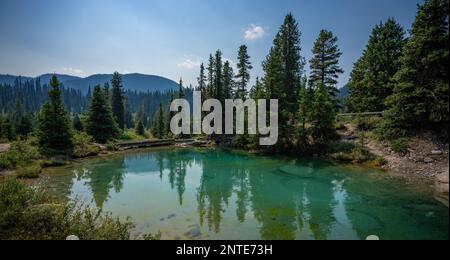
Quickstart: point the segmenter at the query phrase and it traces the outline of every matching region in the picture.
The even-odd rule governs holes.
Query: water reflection
[[[126,199],[115,199],[123,204],[151,202],[150,210],[158,211],[158,207],[164,209],[165,203],[175,211],[176,205],[171,206],[161,194],[167,194],[161,189],[165,187],[176,193],[178,207],[187,211],[191,210],[197,216],[200,227],[212,235],[217,234],[232,234],[239,233],[241,237],[232,237],[244,239],[251,235],[251,230],[256,230],[260,239],[363,239],[369,235],[376,234],[392,239],[397,238],[425,238],[448,237],[448,213],[433,201],[396,187],[392,183],[351,174],[343,168],[320,162],[309,162],[259,157],[207,150],[193,150],[185,149],[133,154],[93,161],[74,168],[71,175],[66,175],[66,179],[59,179],[60,193],[67,195],[77,193],[74,187],[80,185],[88,189],[97,207],[103,208],[106,203],[115,203],[112,194],[117,197],[122,193],[132,194],[138,192],[134,197],[143,201],[130,201]],[[139,177],[138,182],[148,187],[141,191],[132,180]],[[133,217],[143,215],[135,212],[126,212]],[[150,176],[155,176],[161,182],[157,185]],[[146,197],[156,193],[158,197]]]

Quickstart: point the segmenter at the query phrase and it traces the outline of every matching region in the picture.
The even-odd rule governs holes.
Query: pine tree
[[[51,89],[48,93],[49,97],[49,101],[44,104],[38,116],[38,129],[37,134],[40,148],[43,153],[48,154],[70,154],[73,148],[72,133],[69,116],[63,104],[61,97],[60,83],[54,74],[50,82]]]
[[[107,101],[111,102],[110,99],[111,98],[110,91],[110,86],[108,82],[107,81],[104,85],[103,89],[105,97]]]
[[[265,73],[264,79],[265,91],[269,99],[279,99],[279,134],[278,143],[274,149],[276,151],[281,151],[288,152],[292,147],[292,142],[295,131],[295,122],[298,109],[298,100],[301,76],[303,72],[304,64],[304,60],[300,54],[301,49],[300,44],[300,33],[297,23],[292,15],[288,13],[284,22],[274,40],[273,45],[266,59],[263,63],[263,69]]]
[[[205,100],[206,90],[206,78],[204,65],[203,62],[200,66],[200,73],[198,79],[197,77],[198,86],[197,90],[202,92],[202,100]]]
[[[417,15],[411,31],[411,37],[405,46],[401,60],[401,68],[394,77],[394,94],[388,98],[388,104],[390,108],[386,114],[386,124],[383,132],[391,138],[403,136],[417,130],[439,129],[443,133],[443,137],[448,140],[449,117],[449,26],[448,22],[449,16],[449,2],[445,0],[427,0],[423,5],[419,6]]]
[[[162,103],[160,103],[159,108],[154,117],[152,131],[153,136],[158,139],[163,139],[165,136],[165,132],[164,111]]]
[[[179,84],[178,97],[176,98],[180,99],[184,99],[185,97],[184,91],[183,88],[183,82],[181,78],[180,79]]]
[[[335,108],[332,100],[326,87],[321,83],[316,91],[314,97],[311,118],[311,126],[312,136],[318,153],[326,153],[331,143],[331,142],[335,140],[337,135],[334,124],[335,122]]]
[[[386,98],[392,94],[393,90],[392,78],[400,68],[400,60],[405,42],[404,30],[394,19],[390,19],[384,23],[381,23],[374,28],[362,57],[355,63],[349,84],[351,95],[348,104],[350,110],[356,112],[375,112],[386,110],[385,102]]]
[[[25,137],[32,133],[33,129],[33,123],[30,115],[28,114],[24,114],[19,120],[16,126],[16,128],[15,133],[20,136],[23,137]]]
[[[13,140],[15,136],[15,135],[12,123],[9,115],[7,116],[2,118],[0,128],[0,139]]]
[[[259,77],[256,77],[255,84],[251,89],[250,92],[250,98],[255,99],[253,100],[261,99],[265,99],[264,87],[262,83],[261,82]]]
[[[223,98],[226,99],[231,99],[232,97],[233,89],[235,84],[234,79],[234,73],[229,61],[225,61],[223,69],[223,80],[222,78],[223,86]]]
[[[104,92],[98,84],[94,89],[94,90],[89,109],[88,116],[86,123],[86,132],[94,138],[97,142],[101,143],[105,143],[117,137],[119,130],[117,124],[112,115],[111,107],[105,97]]]
[[[75,115],[73,119],[72,126],[73,124],[73,129],[80,132],[84,130],[84,127],[82,122],[79,116],[80,115]]]
[[[215,59],[214,64],[215,64],[214,71],[214,88],[213,92],[214,94],[214,98],[218,99],[219,100],[223,103],[224,102],[223,93],[222,74],[222,69],[223,65],[222,60],[222,52],[219,50],[217,50],[215,55]]]
[[[145,135],[145,128],[143,123],[141,119],[138,119],[136,123],[135,128],[137,134],[143,136]]]
[[[214,78],[215,63],[214,58],[212,55],[210,55],[207,70],[208,74],[207,79],[208,77],[208,80],[206,92],[206,99],[213,98],[214,94],[214,87],[215,83]]]
[[[342,54],[337,45],[338,40],[331,31],[321,30],[320,34],[314,45],[312,52],[314,57],[310,61],[310,67],[311,71],[310,78],[310,83],[314,86],[318,86],[322,84],[326,87],[331,97],[335,100],[337,106],[337,98],[338,90],[336,86],[339,75],[343,73],[343,71],[339,65],[339,59]]]
[[[247,89],[248,82],[250,81],[250,70],[253,69],[253,68],[250,61],[250,56],[248,55],[247,46],[245,45],[241,45],[238,52],[237,75],[234,77],[238,80],[236,84],[237,88],[235,92],[235,98],[238,99],[244,99],[246,98],[248,94]]]
[[[112,89],[112,95],[111,99],[112,107],[112,112],[113,116],[116,121],[119,128],[123,130],[124,130],[124,119],[125,115],[124,96],[121,76],[118,72],[114,72],[113,77],[111,81]]]

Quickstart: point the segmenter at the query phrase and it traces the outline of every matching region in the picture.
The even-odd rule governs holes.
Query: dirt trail
[[[0,153],[7,152],[10,148],[10,144],[6,143],[0,143]]]

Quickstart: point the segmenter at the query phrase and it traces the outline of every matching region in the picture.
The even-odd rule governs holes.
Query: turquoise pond
[[[435,200],[431,188],[415,185],[407,185],[400,181],[388,178],[385,172],[352,166],[335,164],[318,160],[255,156],[242,153],[188,148],[190,149],[167,149],[143,151],[85,160],[72,166],[48,170],[45,183],[50,191],[62,198],[79,199],[122,218],[129,216],[136,225],[133,235],[161,232],[163,239],[358,239],[364,239],[370,235],[376,235],[383,239],[449,239],[449,211],[447,207]]]

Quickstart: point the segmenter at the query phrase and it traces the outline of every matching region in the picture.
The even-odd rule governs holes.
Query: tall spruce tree
[[[111,107],[106,99],[105,94],[101,87],[98,84],[94,89],[88,113],[88,117],[86,121],[86,132],[94,138],[97,142],[101,143],[105,143],[116,138],[120,131],[117,125],[117,123],[114,119],[112,114]]]
[[[84,130],[84,127],[82,122],[78,114],[74,116],[72,124],[73,125],[73,129],[80,132]]]
[[[33,130],[33,123],[30,115],[26,113],[27,114],[22,115],[17,124],[16,127],[15,133],[21,137],[25,137],[29,135]]]
[[[155,115],[153,120],[152,133],[153,136],[158,139],[163,139],[165,136],[165,128],[164,111],[162,103],[160,103],[159,108]]]
[[[389,109],[386,115],[386,128],[383,132],[393,138],[409,134],[414,131],[431,129],[440,131],[448,141],[449,114],[449,2],[445,0],[427,0],[423,5],[419,6],[417,15],[411,31],[411,37],[405,46],[401,60],[401,68],[394,77],[394,94],[388,98]]]
[[[304,67],[304,60],[300,54],[301,50],[300,33],[297,23],[292,14],[288,14],[274,40],[273,45],[266,59],[263,63],[263,69],[265,73],[264,80],[267,98],[279,100],[279,136],[277,145],[273,149],[277,151],[282,151],[286,152],[292,149],[292,141],[296,131],[295,123],[298,110],[298,103],[300,83]]]
[[[236,85],[237,89],[235,91],[235,98],[240,99],[244,99],[246,98],[248,94],[247,87],[248,83],[250,80],[250,70],[253,69],[253,68],[250,61],[250,57],[248,54],[247,46],[242,44],[239,48],[238,54],[237,73],[235,77],[237,80]]]
[[[222,81],[223,85],[223,97],[224,99],[228,99],[232,98],[233,94],[233,89],[235,84],[234,79],[234,72],[229,61],[225,61],[223,68],[223,77]]]
[[[310,76],[310,84],[316,87],[322,84],[326,87],[330,95],[335,101],[337,106],[337,100],[338,90],[336,86],[339,75],[344,72],[339,65],[339,60],[342,54],[337,45],[338,38],[330,31],[325,30],[321,30],[318,38],[315,43],[312,51],[313,57],[310,61],[310,67],[311,71]]]
[[[400,68],[401,65],[400,60],[405,42],[404,30],[394,19],[390,19],[384,23],[381,23],[374,28],[362,57],[355,63],[349,84],[351,95],[347,105],[352,112],[371,112],[384,111],[386,108],[385,104],[386,98],[392,94],[393,90],[392,78]]]
[[[124,100],[124,95],[121,76],[118,72],[114,72],[113,77],[111,81],[112,91],[111,101],[112,107],[112,112],[113,116],[116,121],[119,128],[123,130],[124,128],[125,111]]]
[[[185,96],[183,88],[183,81],[181,77],[179,83],[178,97],[176,98],[181,99],[185,98]]]
[[[215,66],[215,62],[214,58],[210,53],[210,55],[207,68],[208,75],[207,76],[208,84],[207,82],[206,95],[206,99],[212,98],[214,95],[215,75],[214,77]]]
[[[222,74],[223,63],[222,60],[222,52],[219,50],[217,50],[215,55],[215,59],[214,64],[215,64],[214,71],[214,88],[213,93],[214,91],[214,97],[222,102],[224,102],[223,93]]]
[[[206,90],[206,81],[205,68],[203,62],[200,66],[200,73],[198,79],[197,77],[198,86],[197,91],[201,91],[202,95],[202,100],[205,100]]]
[[[38,128],[37,133],[40,150],[45,154],[70,154],[73,149],[72,135],[71,122],[68,113],[65,108],[61,96],[60,83],[55,75],[53,75],[50,82],[51,89],[48,93],[49,101],[44,104],[38,116]]]
[[[145,134],[145,128],[143,123],[141,119],[139,119],[136,121],[135,130],[138,135],[144,136]]]

